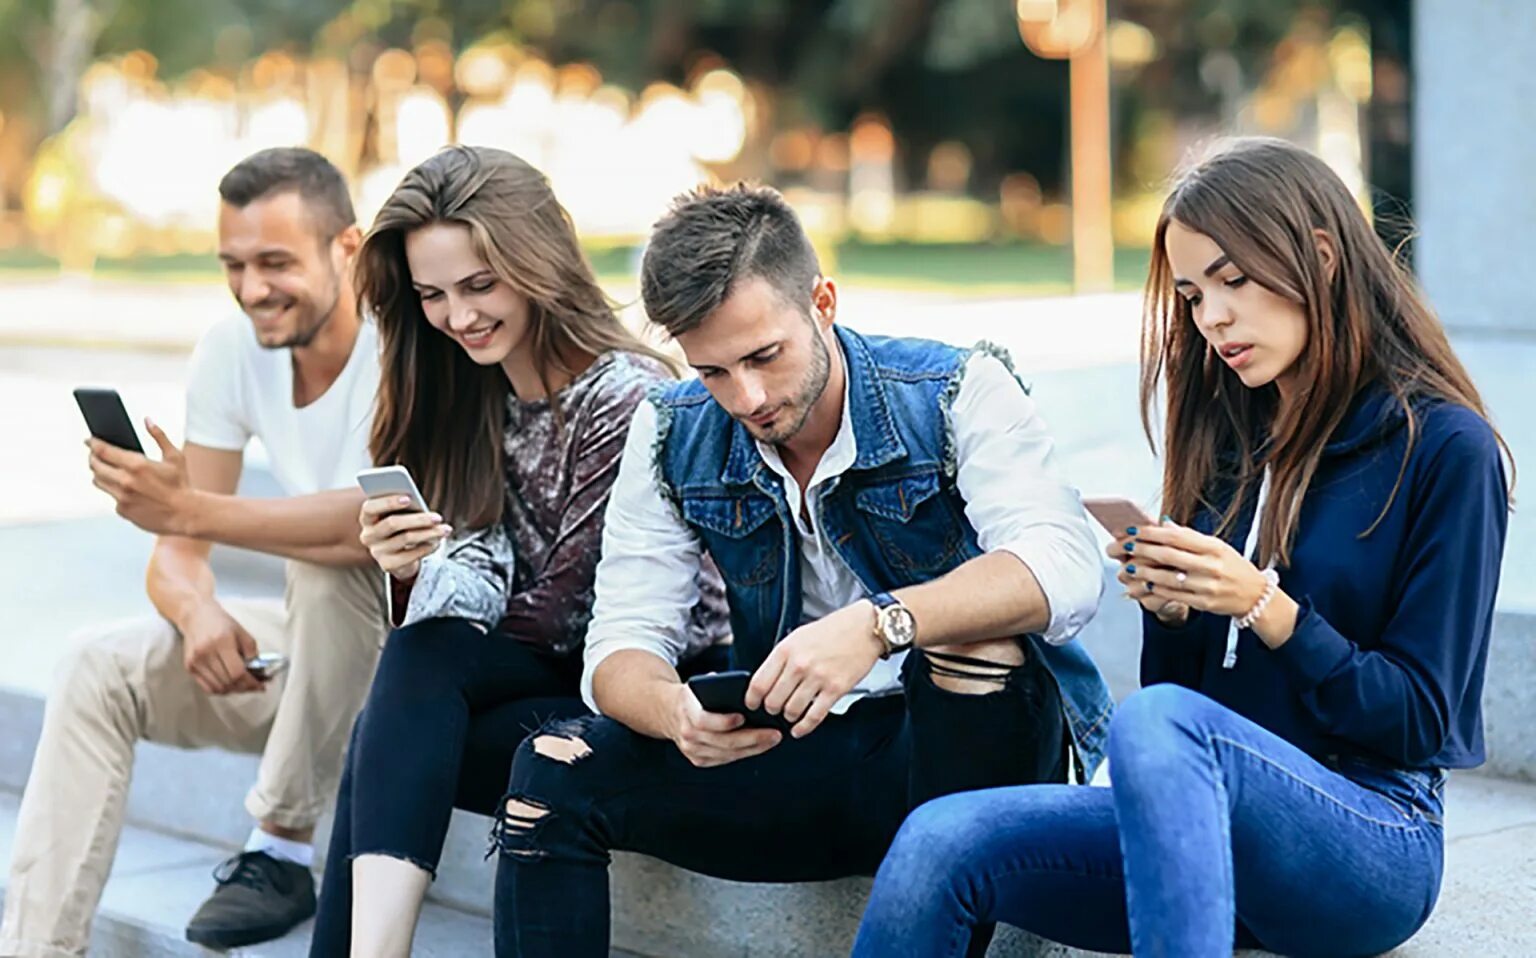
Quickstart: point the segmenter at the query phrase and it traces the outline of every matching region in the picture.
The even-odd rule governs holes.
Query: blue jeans
[[[1234,944],[1292,955],[1376,955],[1406,941],[1427,920],[1438,895],[1443,866],[1442,771],[1392,769],[1355,760],[1321,763],[1240,715],[1181,685],[1155,685],[1132,696],[1117,713],[1108,735],[1112,788],[1043,785],[1002,788],[943,797],[920,807],[908,818],[880,869],[854,949],[855,958],[964,955],[975,926],[1003,921],[1056,941],[1097,951],[1177,958],[1230,957]]]

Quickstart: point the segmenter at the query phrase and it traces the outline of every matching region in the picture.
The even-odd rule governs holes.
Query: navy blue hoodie
[[[1464,769],[1484,762],[1481,698],[1508,512],[1504,465],[1491,427],[1471,409],[1443,402],[1416,404],[1419,429],[1404,470],[1408,418],[1396,399],[1378,386],[1361,391],[1328,444],[1303,503],[1290,565],[1280,570],[1281,588],[1301,605],[1294,635],[1272,651],[1249,629],[1240,634],[1236,667],[1221,668],[1230,618],[1195,612],[1184,626],[1170,629],[1146,614],[1141,665],[1142,684],[1173,682],[1200,691],[1316,757],[1359,756],[1401,767]],[[1252,519],[1256,489],[1249,496],[1227,540],[1241,551]],[[1374,532],[1359,538],[1381,515],[1402,469],[1402,484]],[[1192,526],[1210,534],[1218,515],[1204,511]]]

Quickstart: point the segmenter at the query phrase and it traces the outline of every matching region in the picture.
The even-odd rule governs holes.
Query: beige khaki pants
[[[136,743],[140,739],[187,748],[216,747],[261,755],[259,774],[244,803],[254,819],[296,829],[311,828],[337,790],[345,744],[369,687],[386,628],[381,576],[375,567],[334,568],[290,560],[284,600],[233,600],[223,604],[264,651],[288,654],[291,666],[260,693],[207,696],[184,669],[181,636],[158,616],[94,630],[66,657],[49,698],[33,767],[21,804],[0,936],[0,956],[78,956],[86,953],[91,920],[100,900],[121,833]]]

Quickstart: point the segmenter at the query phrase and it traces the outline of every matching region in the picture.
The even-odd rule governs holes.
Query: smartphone
[[[358,484],[370,498],[393,495],[404,496],[411,499],[413,508],[417,511],[425,512],[430,511],[412,476],[404,466],[391,465],[363,470],[356,475]]]
[[[74,390],[73,394],[92,436],[119,448],[142,454],[144,451],[120,396],[115,389],[83,387]]]
[[[1083,503],[1085,508],[1115,539],[1125,538],[1127,528],[1157,525],[1157,521],[1146,513],[1138,504],[1129,499],[1117,497],[1103,497],[1099,498],[1084,498]]]
[[[289,663],[288,657],[280,653],[262,653],[246,661],[247,670],[255,677],[263,681],[269,680],[285,670]]]
[[[686,683],[705,710],[713,713],[726,714],[740,714],[746,717],[745,727],[776,729],[788,735],[794,724],[782,716],[769,713],[760,708],[752,710],[747,709],[743,701],[752,676],[749,672],[738,670],[706,674],[692,677]]]

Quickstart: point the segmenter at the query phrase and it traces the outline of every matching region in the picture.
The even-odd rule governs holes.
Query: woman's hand
[[[1139,582],[1143,590],[1160,596],[1167,600],[1181,602],[1195,609],[1233,617],[1245,616],[1266,592],[1267,582],[1258,568],[1222,539],[1180,526],[1168,524],[1138,529],[1137,535],[1123,546],[1127,556],[1125,571],[1133,583]]]
[[[1111,542],[1106,549],[1106,553],[1121,566],[1117,579],[1126,588],[1125,597],[1134,600],[1166,626],[1179,627],[1187,622],[1190,612],[1190,605],[1166,597],[1156,590],[1148,590],[1144,581],[1134,577],[1127,570],[1135,553],[1125,547],[1127,543],[1132,543],[1134,548],[1135,536],[1142,530],[1133,527]]]
[[[382,569],[399,581],[410,582],[419,572],[421,559],[433,552],[452,531],[439,514],[412,510],[409,497],[386,495],[365,500],[360,511],[361,534],[359,538]]]

